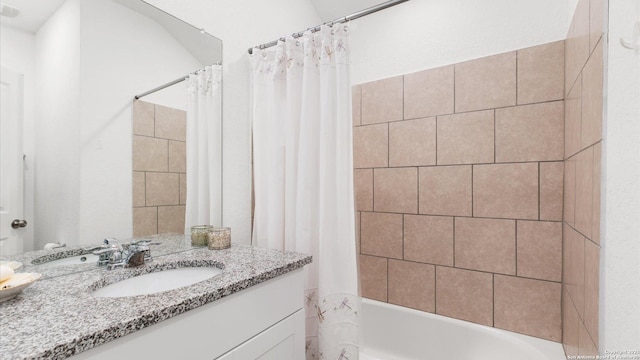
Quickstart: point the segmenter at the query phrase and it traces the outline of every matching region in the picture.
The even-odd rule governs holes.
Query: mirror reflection
[[[188,89],[194,82],[181,81],[133,102],[134,96],[194,73],[222,60],[222,42],[204,31],[186,23],[140,0],[13,0],[10,5],[16,10],[1,18],[2,108],[2,154],[0,256],[4,257],[23,252],[61,246],[56,252],[101,243],[106,236],[121,239],[167,232],[184,232],[185,225],[187,125]],[[11,227],[13,220],[26,220],[26,227]],[[219,198],[209,205],[219,216]],[[210,178],[210,182],[218,187],[213,193],[219,194],[220,179]],[[220,86],[220,66],[213,75]],[[157,187],[171,183],[172,188]],[[220,101],[219,91],[213,101]],[[221,109],[218,103],[213,111]]]

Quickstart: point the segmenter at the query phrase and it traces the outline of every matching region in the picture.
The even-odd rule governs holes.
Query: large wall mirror
[[[166,231],[179,232],[184,229],[184,186],[180,182],[185,176],[185,166],[177,157],[184,156],[184,126],[188,87],[184,81],[134,101],[134,96],[222,61],[222,41],[209,34],[166,13],[141,0],[12,0],[2,3],[0,54],[2,65],[2,143],[1,214],[2,230],[0,244],[0,256],[41,249],[47,242],[80,246],[99,243],[106,237],[126,238]],[[177,178],[174,190],[155,189],[156,193],[149,194],[149,181],[165,181]],[[167,168],[139,164],[166,161]],[[140,123],[150,119],[153,123],[145,130],[140,131]],[[178,221],[165,228],[175,217],[182,218],[182,230]],[[167,201],[164,191],[178,192]],[[14,220],[26,220],[26,227],[20,227],[22,223],[11,225]],[[159,153],[162,157],[158,159],[145,158]],[[11,151],[20,153],[19,162]],[[139,222],[134,232],[134,217]]]

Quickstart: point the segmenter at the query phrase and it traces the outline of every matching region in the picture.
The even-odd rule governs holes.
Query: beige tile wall
[[[355,184],[362,293],[365,297],[557,341],[562,339],[561,311],[563,190],[565,138],[564,75],[565,43],[561,41],[471,61],[353,86],[353,103]],[[573,168],[587,173],[586,158]],[[577,211],[583,223],[592,215]]]
[[[598,317],[600,230],[600,167],[603,107],[603,0],[579,0],[566,41],[566,85],[565,132],[564,159],[565,165],[564,194],[563,295],[562,303],[563,315],[563,342],[567,356],[585,356],[598,354]]]
[[[133,236],[143,236],[167,232],[184,233],[186,190],[186,113],[182,110],[174,109],[138,100],[133,104]]]

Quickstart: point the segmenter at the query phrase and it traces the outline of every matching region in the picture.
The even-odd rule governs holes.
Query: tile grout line
[[[519,52],[517,49],[515,52],[515,95],[516,99],[515,100],[516,106],[520,104],[518,96],[518,58]]]
[[[538,181],[537,192],[538,217],[537,221],[541,220],[541,172],[541,165],[539,161],[538,164],[537,170],[538,174]]]
[[[527,276],[520,276],[513,274],[502,273],[463,267],[457,267],[449,265],[440,264],[423,262],[412,260],[405,260],[397,258],[388,258],[384,256],[364,253],[360,255],[381,259],[394,260],[407,262],[416,264],[431,265],[438,267],[442,267],[456,270],[460,270],[473,272],[485,274],[498,275],[507,277],[537,281],[548,283],[557,284],[562,284],[562,281],[553,280],[538,278]]]
[[[495,327],[495,284],[495,273],[492,273],[492,325],[490,326]]]
[[[426,216],[437,217],[453,217],[471,219],[499,220],[525,221],[537,222],[550,223],[561,223],[564,221],[558,220],[541,220],[526,218],[510,218],[490,217],[476,216],[460,215],[450,214],[446,215],[438,214],[433,214],[425,213],[421,214],[407,213],[402,213],[386,211],[371,211],[361,210],[361,212],[367,213],[386,214],[405,215],[403,214],[412,215]],[[586,236],[581,233],[580,234],[586,237]],[[579,232],[578,230],[575,231]]]
[[[435,119],[435,159],[434,166],[438,166],[438,116],[436,116]]]
[[[405,256],[404,249],[405,248],[404,229],[405,218],[406,214],[403,214],[402,217],[402,260],[405,260]]]
[[[515,271],[515,275],[518,276],[518,221],[516,220],[515,222],[514,220],[515,228]]]
[[[473,219],[474,215],[474,185],[474,165],[471,165],[471,216]]]
[[[386,259],[385,263],[386,267],[386,287],[385,302],[389,303],[389,295],[388,297],[389,291],[389,258],[384,258]]]
[[[437,272],[438,266],[436,265],[434,265],[434,312],[432,313],[437,314]]]
[[[494,122],[493,126],[494,124],[493,133],[494,131],[493,138],[493,151],[494,154],[493,163],[496,163],[497,158],[496,155],[497,150],[496,141],[497,136],[496,133],[496,122],[497,124],[496,115],[496,111],[494,108],[493,112]]]
[[[452,237],[453,255],[453,266],[455,269],[455,260],[456,256],[455,246],[455,229],[456,217],[453,217],[453,222]]]

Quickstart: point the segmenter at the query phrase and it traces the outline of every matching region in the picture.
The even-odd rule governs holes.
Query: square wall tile
[[[493,275],[488,273],[465,270],[446,267],[436,266],[436,313],[442,315],[493,327]]]
[[[145,236],[150,235],[157,234],[157,227],[158,223],[157,218],[157,207],[138,207],[133,209],[133,237]]]
[[[361,211],[373,211],[373,169],[354,169],[354,180],[355,186],[354,186],[356,201],[356,210]]]
[[[147,206],[166,205],[179,205],[179,174],[175,173],[156,173],[150,172],[146,174],[146,202]]]
[[[436,161],[436,118],[426,118],[424,119],[408,120],[391,123],[389,125],[389,166],[412,166],[435,165]]]
[[[562,341],[561,311],[561,284],[544,281],[499,275],[495,275],[494,327],[541,338],[552,341]]]
[[[581,147],[583,148],[591,145],[602,139],[603,100],[603,79],[604,75],[603,62],[603,46],[600,42],[590,57],[584,68],[582,75],[582,115],[581,138]]]
[[[388,302],[394,304],[433,313],[435,310],[435,265],[430,265],[405,261],[389,259],[388,268]]]
[[[387,259],[373,256],[361,255],[359,257],[360,279],[361,295],[366,298],[386,302],[387,300]]]
[[[557,41],[520,50],[517,53],[517,74],[518,88],[517,90],[518,104],[523,104],[534,103],[564,99],[564,41]]]
[[[582,325],[580,319],[573,303],[565,287],[563,288],[562,305],[562,322],[563,332],[562,343],[567,357],[571,356],[575,358],[579,352],[579,330]]]
[[[455,267],[512,275],[516,275],[516,247],[515,220],[468,218],[455,218],[454,223],[454,243]]]
[[[526,221],[517,221],[517,275],[523,277],[560,282],[562,279],[562,222]]]
[[[361,101],[362,89],[361,85],[354,85],[352,88],[352,116],[353,126],[357,126],[361,124]]]
[[[453,218],[440,216],[404,215],[404,259],[424,263],[453,266]]]
[[[495,110],[496,121],[495,130],[496,131],[495,148],[496,162],[517,162],[563,160],[564,134],[564,101],[557,101],[538,104],[526,105]]]
[[[593,51],[596,45],[602,36],[604,31],[603,25],[604,15],[604,0],[589,0],[589,8],[590,18],[589,24],[590,36],[590,50]]]
[[[593,147],[593,155],[594,159],[593,168],[593,174],[592,215],[592,226],[591,239],[595,244],[600,244],[600,238],[601,206],[601,154],[602,152],[601,141]]]
[[[575,212],[576,190],[576,156],[566,160],[564,166],[564,180],[563,221],[574,227],[575,223]]]
[[[437,165],[458,164],[490,163],[494,162],[494,110],[488,110],[487,111],[441,116],[437,117]]]
[[[133,135],[141,135],[150,137],[154,137],[154,112],[155,108],[154,104],[139,100],[134,100],[133,105],[132,123]]]
[[[403,215],[396,214],[361,212],[361,253],[363,254],[387,257],[401,259],[403,258]]]
[[[132,181],[133,185],[132,194],[132,199],[133,207],[140,207],[145,206],[145,172],[139,172],[133,171],[133,177]]]
[[[584,272],[585,300],[584,323],[591,338],[596,345],[599,341],[599,334],[598,330],[599,324],[599,293],[600,247],[589,240],[585,241],[584,258],[584,262],[585,268]]]
[[[482,58],[461,63],[455,65],[455,112],[463,112],[511,106],[516,104],[516,51]]]
[[[578,75],[586,62],[589,55],[589,0],[579,0],[565,42],[565,91],[571,89]]]
[[[172,233],[185,234],[185,205],[178,205],[176,206],[158,206],[158,234],[167,233]]]
[[[468,166],[447,166],[427,167],[419,169],[419,210],[421,214],[441,215],[472,216],[472,167]]]
[[[179,174],[180,190],[179,189],[180,204],[182,205],[186,204],[187,192],[187,182],[186,177],[187,179],[186,173],[184,174]],[[252,201],[254,197],[255,196],[252,196]],[[253,210],[254,206],[252,206]]]
[[[446,114],[452,114],[454,111],[454,65],[431,69],[409,74],[404,76],[404,118],[408,119],[425,117]]]
[[[563,221],[563,186],[564,166],[564,162],[545,162],[540,164],[539,168],[540,174],[540,220],[546,220]]]
[[[576,194],[575,213],[575,229],[587,237],[591,238],[593,216],[592,211],[593,189],[593,146],[584,150],[577,155],[576,170]]]
[[[473,216],[484,217],[538,220],[538,163],[515,163],[513,164],[477,165],[473,166]]]
[[[362,84],[361,123],[363,125],[401,120],[403,119],[403,75],[390,78],[384,79]]]
[[[388,166],[388,124],[380,124],[369,126],[361,126],[353,129],[354,163],[355,168],[384,167]]]
[[[169,172],[179,172],[186,173],[186,142],[179,141],[175,141],[169,140]]]
[[[418,209],[418,173],[417,168],[400,168],[374,169],[374,210],[381,212],[408,213],[417,213]]]
[[[168,170],[168,144],[167,140],[134,135],[132,148],[133,156],[133,171],[154,171],[156,172]]]
[[[160,138],[183,141],[186,141],[186,111],[167,107],[159,105],[155,105],[155,137]]]
[[[565,224],[563,228],[563,284],[566,288],[578,313],[580,318],[584,318],[584,290],[585,286],[584,279],[585,260],[584,247],[584,237],[574,230],[569,226]]]
[[[564,148],[564,158],[566,159],[577,153],[581,147],[582,95],[582,74],[580,74],[573,87],[569,92],[565,100],[565,120],[564,137],[565,141]]]

